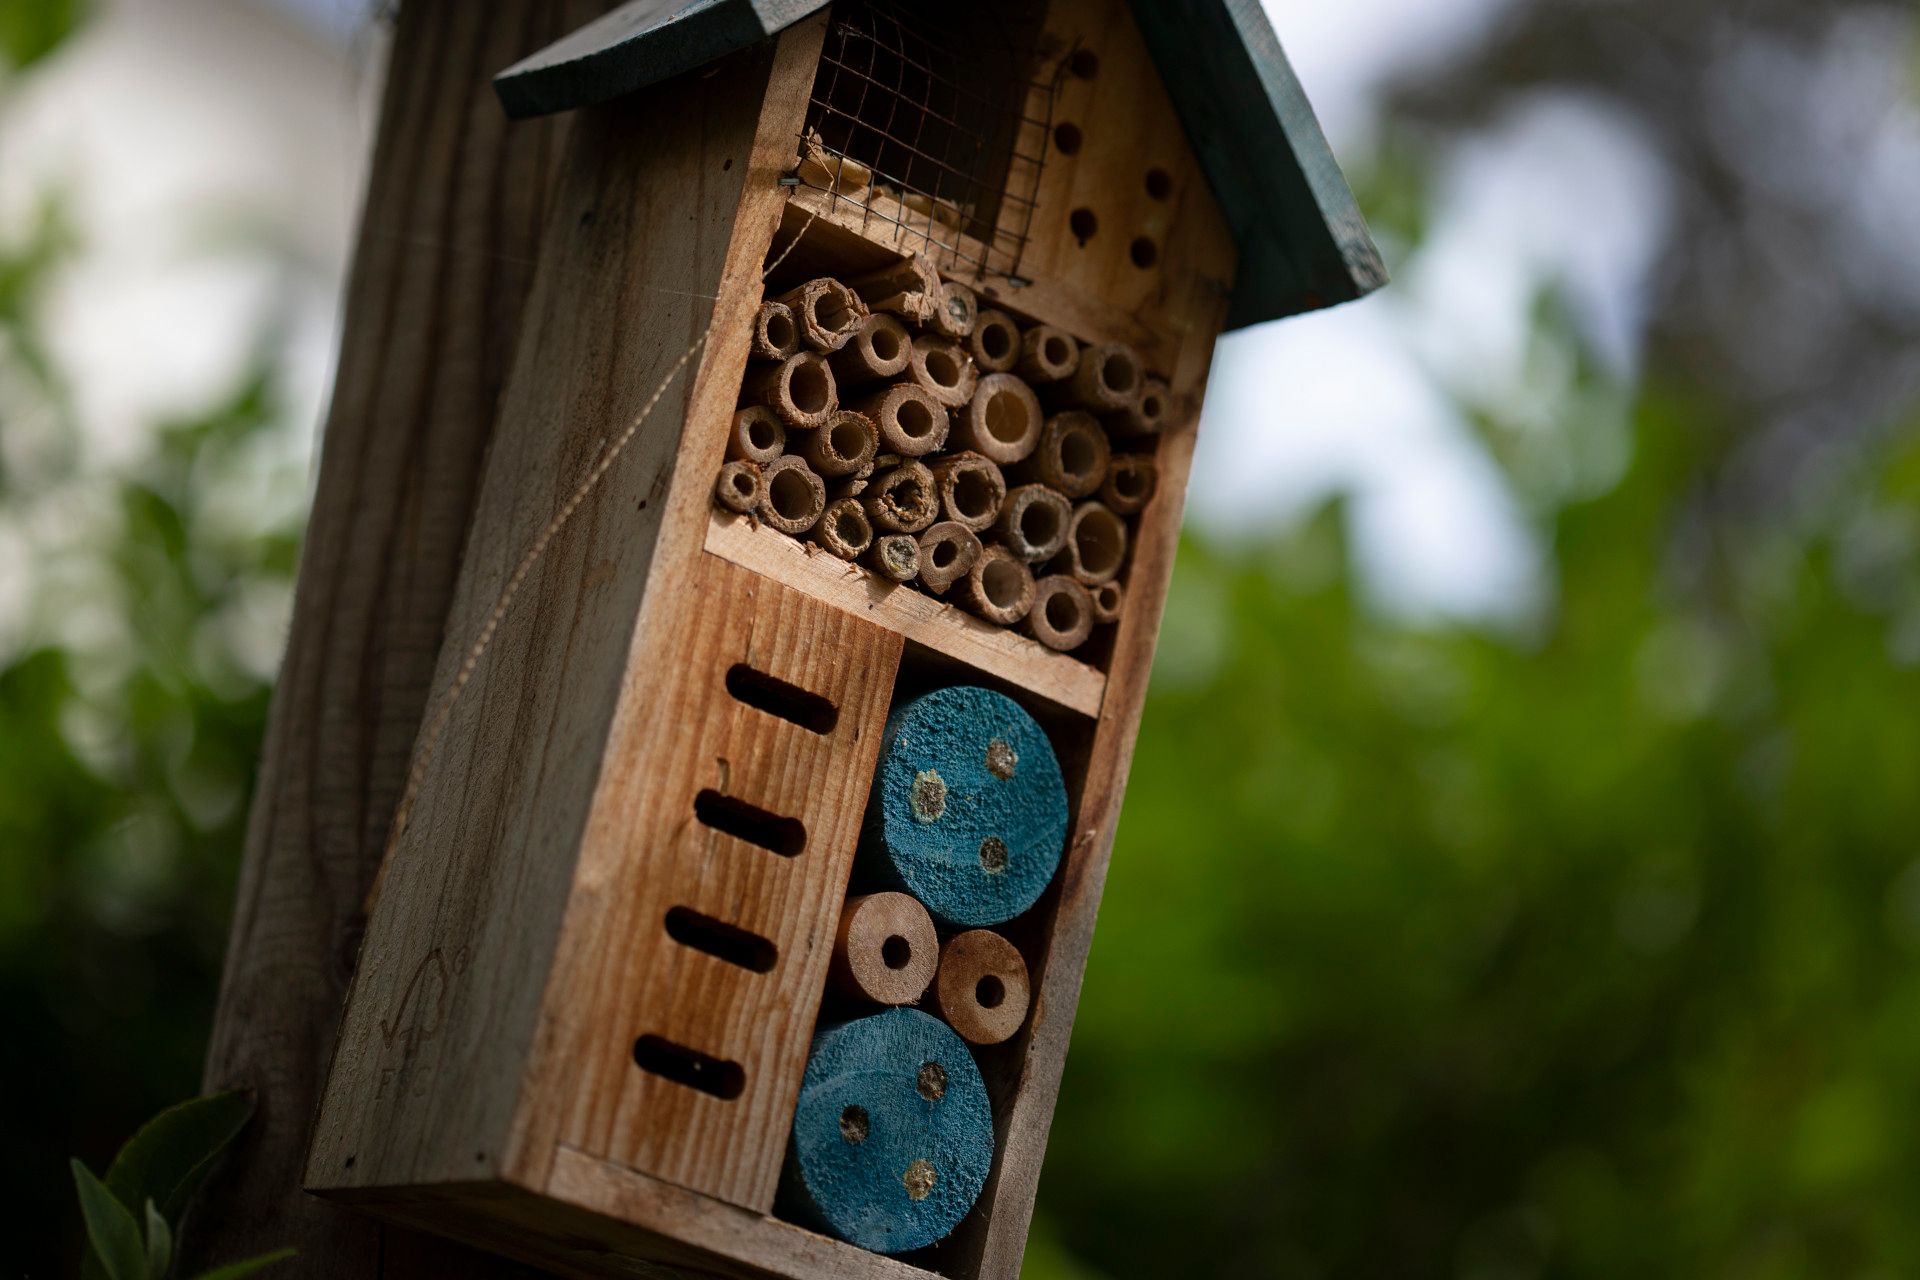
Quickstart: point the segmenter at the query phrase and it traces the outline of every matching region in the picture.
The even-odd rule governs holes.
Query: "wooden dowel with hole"
[[[941,297],[941,284],[934,263],[923,254],[916,253],[903,261],[851,281],[850,287],[872,311],[896,314],[916,323],[925,323],[932,315]]]
[[[866,306],[853,290],[832,277],[821,277],[809,281],[775,300],[791,309],[803,347],[824,353],[838,350],[849,340],[869,313]]]
[[[1021,358],[1021,335],[1016,322],[1005,312],[993,309],[980,311],[972,334],[968,341],[968,347],[981,374],[1012,372]]]
[[[1035,639],[1050,649],[1068,653],[1089,639],[1094,624],[1093,605],[1086,587],[1066,574],[1052,574],[1036,580],[1034,603],[1023,621],[1023,628]]]
[[[907,892],[887,891],[850,897],[845,904],[836,930],[828,981],[846,997],[894,1007],[919,1001],[935,975],[941,948],[932,918],[921,904]]]
[[[1157,487],[1158,467],[1151,457],[1141,454],[1122,453],[1112,456],[1106,478],[1101,487],[1099,499],[1118,515],[1127,516],[1137,515],[1151,499]]]
[[[966,405],[973,398],[979,377],[966,348],[957,342],[932,334],[920,334],[911,344],[907,374],[912,382],[945,406],[956,408]]]
[[[956,934],[941,947],[932,993],[933,1008],[966,1042],[983,1046],[1004,1043],[1024,1025],[1030,1002],[1029,974],[1023,956],[1005,937],[991,930],[979,929]]]
[[[751,514],[757,509],[765,492],[761,468],[751,461],[733,460],[722,466],[716,483],[715,496],[720,505],[741,514]]]
[[[839,409],[832,414],[825,425],[814,431],[804,433],[797,451],[821,477],[832,480],[858,473],[871,462],[878,449],[878,432],[872,420],[856,410]]]
[[[766,301],[760,304],[756,317],[749,358],[762,361],[775,361],[784,360],[798,353],[800,346],[799,330],[791,309],[779,301]]]
[[[798,456],[784,455],[762,469],[763,489],[756,513],[763,522],[780,531],[795,536],[803,535],[813,528],[824,509],[826,498],[824,481]]]
[[[1084,411],[1070,410],[1046,418],[1039,442],[1030,456],[1012,470],[1015,482],[1043,483],[1070,499],[1084,498],[1096,492],[1105,480],[1111,457],[1110,443],[1098,420]]]
[[[1066,543],[1073,508],[1066,498],[1044,485],[1030,484],[1010,489],[994,529],[1009,552],[1027,564],[1042,563],[1057,555]]]
[[[996,373],[980,378],[971,399],[959,415],[955,430],[958,447],[976,452],[1004,467],[1023,461],[1036,449],[1044,429],[1044,419],[1039,399],[1024,380],[1012,374]]]
[[[919,457],[943,448],[949,437],[951,419],[947,407],[914,383],[899,383],[856,399],[853,406],[874,422],[885,450],[907,457]]]
[[[828,503],[809,534],[812,542],[841,560],[854,561],[869,549],[874,537],[872,525],[858,499],[848,498]]]
[[[898,318],[885,314],[874,314],[865,319],[848,342],[831,356],[829,362],[841,387],[850,387],[895,377],[907,369],[912,336]]]
[[[967,451],[943,456],[932,463],[931,467],[944,518],[977,533],[991,527],[997,519],[1007,494],[1007,485],[1000,468],[989,459],[976,452]]]
[[[736,412],[731,422],[727,441],[726,456],[730,459],[765,464],[780,456],[785,451],[786,435],[784,426],[777,415],[765,405],[751,405]]]
[[[942,521],[931,526],[920,535],[918,543],[919,576],[928,590],[937,595],[945,593],[952,584],[965,576],[983,552],[983,545],[975,532],[964,525],[951,521]]]
[[[1015,370],[1029,382],[1036,385],[1055,383],[1072,377],[1078,369],[1080,361],[1079,345],[1071,335],[1054,326],[1042,324],[1030,328],[1022,334],[1021,351]]]
[[[877,532],[918,534],[936,521],[939,508],[931,471],[924,463],[910,459],[883,473],[878,473],[860,499]]]
[[[836,382],[827,361],[816,353],[804,352],[778,363],[751,366],[743,383],[742,401],[746,405],[760,404],[767,406],[789,427],[806,430],[818,429],[839,406]]]

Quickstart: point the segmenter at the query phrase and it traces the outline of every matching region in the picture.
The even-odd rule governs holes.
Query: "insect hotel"
[[[569,1274],[896,1277],[1017,1275],[1166,593],[1207,371],[1221,331],[1354,299],[1383,281],[1375,250],[1269,27],[1247,0],[1072,0],[964,4],[637,0],[500,75],[496,89],[511,115],[572,112],[571,163],[559,175],[439,665],[440,713],[429,717],[373,907],[311,1144],[306,1183],[317,1194]]]

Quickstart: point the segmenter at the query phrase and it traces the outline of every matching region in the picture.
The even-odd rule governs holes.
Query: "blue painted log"
[[[917,897],[937,920],[952,927],[975,928],[1002,924],[1029,909],[1055,875],[1068,829],[1068,800],[1058,761],[1044,731],[1017,703],[999,692],[958,685],[928,693],[896,709],[889,718],[863,832],[860,865],[868,879]]]
[[[802,1084],[781,1187],[781,1207],[789,1216],[853,1244],[879,1253],[902,1253],[944,1239],[973,1206],[988,1176],[993,1156],[993,1120],[983,1080],[966,1044],[941,1021],[915,1009],[897,1008],[827,1028],[815,1036]]]

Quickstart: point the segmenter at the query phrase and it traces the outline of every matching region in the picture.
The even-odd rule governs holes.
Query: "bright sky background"
[[[1529,348],[1528,310],[1541,283],[1558,280],[1594,342],[1629,374],[1638,344],[1643,279],[1662,234],[1666,177],[1631,129],[1576,98],[1533,101],[1444,160],[1430,242],[1415,255],[1384,245],[1396,283],[1368,301],[1231,335],[1219,348],[1192,489],[1191,523],[1217,537],[1243,537],[1295,518],[1336,490],[1352,494],[1353,531],[1372,596],[1385,607],[1419,616],[1484,615],[1524,619],[1552,594],[1531,534],[1453,406],[1457,395],[1534,414],[1545,431],[1564,387]],[[330,375],[339,297],[374,113],[380,37],[363,0],[121,0],[31,82],[0,126],[0,234],[15,234],[50,179],[70,190],[83,224],[86,254],[56,301],[58,351],[78,376],[94,447],[110,457],[141,448],[145,426],[164,413],[190,412],[230,387],[264,331],[294,370],[298,431],[277,445],[282,457],[310,457]],[[1511,0],[1267,0],[1272,20],[1350,173],[1373,163],[1381,88],[1391,77],[1471,43]],[[0,565],[28,554],[19,528],[0,527]],[[210,252],[237,232],[260,252]]]

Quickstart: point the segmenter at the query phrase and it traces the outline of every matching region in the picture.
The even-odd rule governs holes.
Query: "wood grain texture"
[[[315,1132],[307,1178],[314,1188],[481,1179],[513,1172],[509,1141],[581,837],[595,798],[670,481],[692,395],[684,373],[530,575],[439,743],[406,832],[390,856]],[[487,467],[434,686],[446,689],[515,567],[594,462],[707,328],[723,279],[772,55],[763,47],[719,63],[711,75],[582,114],[576,123]],[[727,340],[744,348],[751,306],[726,314]]]
[[[521,1138],[531,1156],[557,1142],[748,1208],[770,1211],[849,874],[902,643],[899,636],[716,557],[702,556],[698,578],[636,645],[616,717],[542,1018],[540,1048],[528,1070]],[[661,927],[666,913],[681,905],[760,935],[778,948],[771,972],[754,972],[674,942]],[[839,713],[832,731],[820,734],[733,699],[722,682],[736,662],[830,700]],[[647,1034],[737,1064],[743,1073],[737,1096],[720,1097],[636,1067],[631,1050]],[[804,839],[776,853],[697,819],[695,798],[703,791],[739,801],[803,827]]]
[[[363,926],[362,900],[374,875],[429,686],[501,385],[513,346],[567,121],[509,128],[487,89],[491,72],[604,10],[599,0],[501,0],[484,8],[448,0],[409,0],[397,23],[365,206],[344,304],[344,337],[301,563],[291,628],[265,742],[205,1079],[207,1087],[252,1089],[258,1113],[199,1204],[182,1247],[186,1267],[292,1244],[300,1254],[280,1275],[337,1277],[523,1274],[468,1251],[341,1213],[298,1190],[306,1142]]]
[[[907,638],[1015,683],[1062,706],[1089,716],[1098,715],[1108,678],[1095,667],[1051,650],[1016,632],[986,623],[951,603],[898,584],[731,513],[714,510],[708,523],[706,547],[711,553],[778,580],[842,610],[864,616]]]

